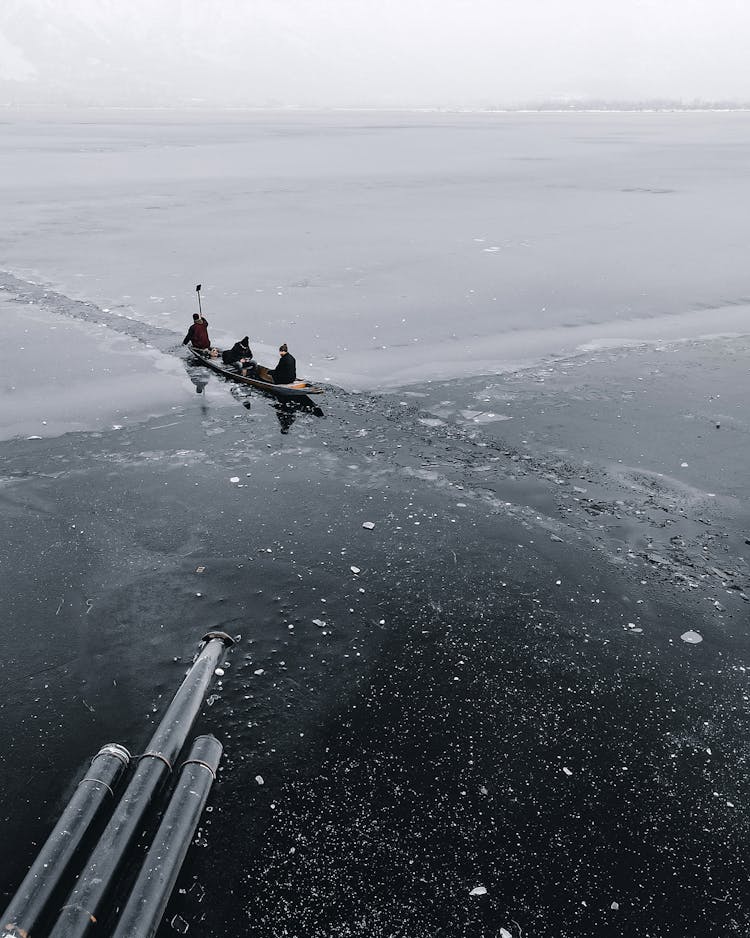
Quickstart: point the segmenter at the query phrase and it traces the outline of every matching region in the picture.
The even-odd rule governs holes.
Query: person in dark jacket
[[[187,345],[189,341],[194,348],[207,350],[211,348],[211,345],[207,330],[208,322],[198,314],[193,314],[193,323],[190,327],[184,339],[182,344]]]
[[[253,359],[252,351],[249,346],[249,337],[246,336],[234,344],[231,349],[225,350],[221,353],[224,364],[230,365],[239,363],[244,359]]]
[[[279,364],[270,372],[275,384],[290,384],[296,380],[296,360],[288,351],[287,344],[282,344],[279,349],[280,355]]]

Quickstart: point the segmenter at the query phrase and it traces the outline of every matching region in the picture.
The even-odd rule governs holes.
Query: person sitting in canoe
[[[296,381],[296,360],[288,351],[287,344],[282,344],[279,349],[280,358],[276,368],[269,371],[270,376],[275,384],[290,384]]]
[[[248,369],[252,369],[255,364],[252,351],[249,346],[249,337],[245,336],[233,345],[231,349],[225,350],[221,353],[223,363],[226,365],[234,365],[241,374],[247,374]]]
[[[181,344],[186,345],[190,342],[194,348],[204,350],[211,350],[211,345],[207,329],[208,321],[197,313],[193,315],[193,322]]]

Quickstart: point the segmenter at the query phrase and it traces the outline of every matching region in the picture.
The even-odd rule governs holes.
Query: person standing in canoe
[[[296,379],[296,360],[288,351],[287,344],[282,344],[279,349],[280,357],[278,365],[270,373],[275,384],[292,384]]]
[[[209,350],[211,345],[207,329],[208,324],[207,320],[198,314],[193,314],[193,323],[189,328],[182,344],[187,345],[189,341],[195,349]]]

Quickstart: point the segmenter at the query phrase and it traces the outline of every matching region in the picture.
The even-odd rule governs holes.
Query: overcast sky
[[[295,105],[306,106],[496,107],[598,99],[613,103],[662,99],[750,102],[750,0],[64,0],[0,0],[0,104],[21,103],[177,105],[195,103],[261,106]]]

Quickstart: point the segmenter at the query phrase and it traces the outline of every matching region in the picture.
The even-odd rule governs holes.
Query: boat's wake
[[[102,326],[163,352],[172,351],[181,338],[178,334],[171,330],[145,323],[136,317],[131,306],[123,304],[115,309],[102,308],[91,302],[68,297],[44,284],[21,279],[7,271],[0,270],[0,297],[13,304],[28,305],[68,318]]]

